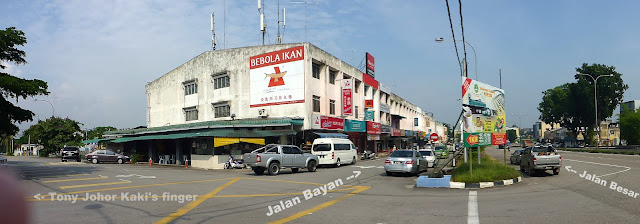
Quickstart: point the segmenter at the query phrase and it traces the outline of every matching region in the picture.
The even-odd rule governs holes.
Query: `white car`
[[[428,167],[432,168],[435,166],[435,162],[436,158],[433,149],[427,148],[425,149],[419,149],[419,151],[422,156],[422,157],[426,159],[428,163]]]
[[[319,160],[319,165],[329,165],[340,166],[343,164],[355,164],[357,160],[357,153],[355,145],[348,139],[332,138],[319,138],[314,140],[312,147],[311,154],[318,156]]]
[[[0,156],[0,168],[3,168],[9,166],[7,165],[8,161],[6,157]]]

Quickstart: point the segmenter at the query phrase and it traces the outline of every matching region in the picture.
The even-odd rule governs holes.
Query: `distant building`
[[[17,148],[14,152],[14,156],[29,156],[33,155],[36,156],[38,155],[40,150],[44,148],[42,145],[36,144],[22,144],[18,150]]]
[[[621,103],[620,108],[620,114],[621,114],[626,111],[625,108],[627,108],[630,110],[635,110],[633,111],[640,109],[640,100],[632,100],[627,102]]]
[[[545,139],[549,139],[545,136],[545,132],[557,128],[555,127],[559,128],[559,125],[557,124],[548,124],[542,121],[538,121],[534,124],[533,129],[533,136],[535,140],[540,141],[544,140]]]

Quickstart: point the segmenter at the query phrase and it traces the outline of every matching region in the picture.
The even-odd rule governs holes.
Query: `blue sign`
[[[366,132],[366,122],[364,121],[353,120],[345,119],[344,130],[346,132]]]

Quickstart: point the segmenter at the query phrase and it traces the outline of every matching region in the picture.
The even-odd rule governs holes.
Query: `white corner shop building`
[[[292,43],[238,48],[204,52],[146,85],[147,109],[147,128],[108,132],[105,136],[112,139],[108,146],[128,152],[140,154],[156,163],[184,164],[187,159],[193,167],[219,170],[232,154],[236,158],[262,145],[272,143],[296,145],[307,149],[314,138],[327,137],[350,138],[360,150],[383,151],[393,147],[402,148],[425,143],[425,136],[435,133],[445,142],[447,128],[434,120],[424,111],[391,92],[390,88],[378,82],[372,74],[368,75],[310,43]],[[368,67],[374,72],[374,62],[368,58]]]

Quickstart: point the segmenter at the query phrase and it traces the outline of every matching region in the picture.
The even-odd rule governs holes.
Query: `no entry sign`
[[[432,133],[430,136],[430,140],[434,141],[438,141],[439,140],[439,136],[435,133]]]

